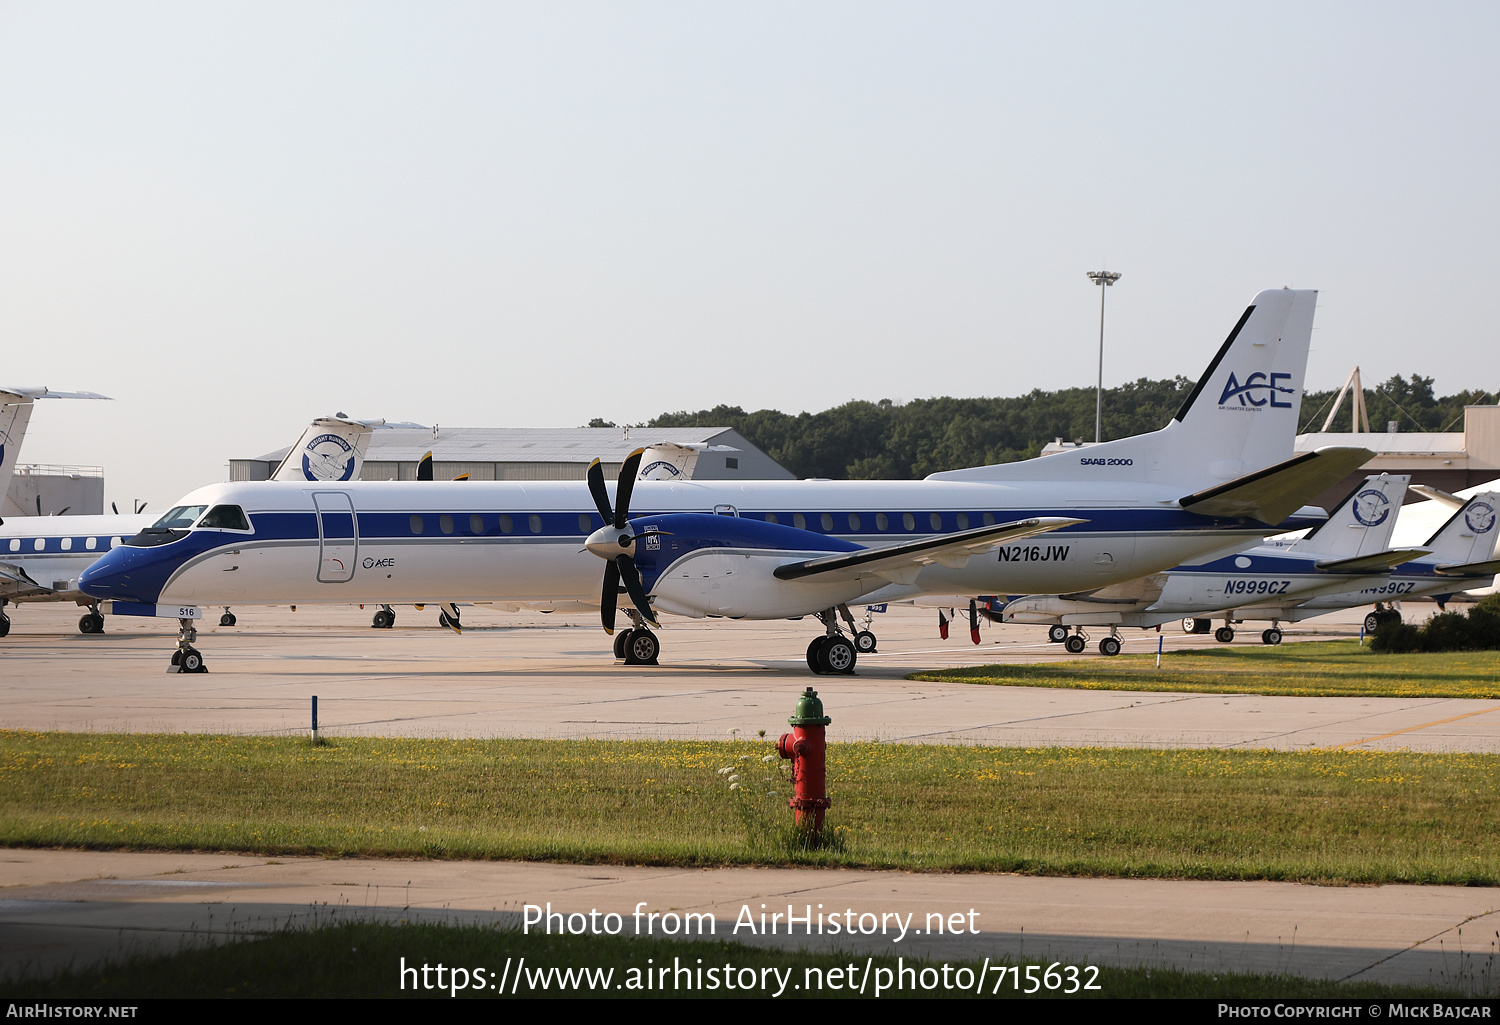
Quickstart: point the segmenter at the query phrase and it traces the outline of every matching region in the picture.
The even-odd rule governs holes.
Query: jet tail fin
[[[0,501],[2,503],[7,492],[31,415],[34,401],[43,398],[66,398],[107,400],[109,397],[93,392],[61,392],[46,388],[0,387]]]
[[[1306,555],[1316,555],[1327,561],[1342,561],[1380,552],[1387,548],[1410,476],[1381,473],[1368,476],[1339,503],[1331,508],[1329,518],[1292,545],[1290,550]]]
[[[1472,564],[1487,562],[1494,557],[1497,537],[1500,533],[1495,530],[1500,494],[1486,492],[1469,499],[1423,546],[1432,550],[1433,557],[1449,572],[1454,567],[1466,567]]]
[[[1280,463],[1293,453],[1317,293],[1313,290],[1274,289],[1260,292],[1240,318],[1170,423],[1161,431],[1074,449],[1022,462],[931,474],[929,480],[997,480],[1138,481],[1201,489]]]
[[[362,421],[337,416],[320,418],[312,422],[269,478],[280,481],[347,481],[359,479],[372,430],[385,421]]]

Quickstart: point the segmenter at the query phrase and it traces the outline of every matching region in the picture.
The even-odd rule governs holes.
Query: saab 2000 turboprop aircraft
[[[78,631],[87,634],[103,632],[106,623],[97,601],[79,590],[79,578],[100,556],[148,527],[186,525],[201,521],[203,510],[178,509],[158,518],[158,514],[130,514],[12,517],[0,525],[0,637],[8,634],[11,622],[3,610],[6,602],[70,602],[90,608],[79,620]],[[314,420],[272,474],[270,480],[341,483],[358,477],[372,429],[386,425],[383,420],[357,421],[341,415]],[[236,619],[226,603],[219,625],[234,626]],[[85,393],[69,393],[69,397],[103,397]]]
[[[655,663],[657,615],[766,619],[817,615],[825,630],[808,648],[808,663],[819,672],[852,671],[857,652],[839,627],[849,602],[896,600],[925,593],[1058,593],[1103,587],[1323,520],[1327,514],[1303,504],[1371,456],[1365,448],[1337,448],[1291,456],[1317,293],[1286,289],[1261,292],[1242,316],[1170,424],[1158,432],[1018,463],[939,473],[918,481],[636,482],[640,453],[626,460],[613,503],[597,464],[586,482],[352,482],[341,484],[234,483],[205,487],[180,501],[180,525],[142,531],[87,570],[81,587],[119,612],[179,618],[183,629],[173,664],[198,671],[192,617],[201,603],[402,603],[551,601],[596,604],[611,633],[622,586],[632,627],[616,643],[628,663]],[[598,565],[585,551],[606,560],[602,593]]]
[[[1392,550],[1387,546],[1410,475],[1377,474],[1369,477],[1335,507],[1329,518],[1299,540],[1272,541],[1235,553],[1085,593],[1023,596],[1006,603],[1001,614],[1005,623],[1051,625],[1050,638],[1074,654],[1083,652],[1087,641],[1084,626],[1107,626],[1111,633],[1098,643],[1101,655],[1120,654],[1119,627],[1150,628],[1185,617],[1205,617],[1230,607],[1245,596],[1274,597],[1279,605],[1290,607],[1315,596],[1336,593],[1389,577],[1392,567],[1429,553],[1427,548]],[[1279,618],[1266,616],[1274,621],[1261,637],[1265,644],[1280,644]],[[1234,638],[1227,623],[1217,638],[1226,643]]]

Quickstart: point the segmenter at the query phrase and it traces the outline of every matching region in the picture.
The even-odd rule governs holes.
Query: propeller
[[[416,479],[420,481],[429,481],[433,480],[433,466],[432,451],[427,451],[418,463]]]
[[[599,458],[592,461],[587,472],[587,482],[604,526],[593,532],[585,542],[586,549],[606,561],[601,597],[601,620],[606,633],[613,635],[620,585],[622,581],[634,606],[646,622],[655,627],[659,625],[646,597],[632,554],[636,538],[661,532],[649,531],[634,536],[627,531],[630,500],[644,450],[634,450],[625,460],[619,472],[615,504],[612,510]]]
[[[977,600],[971,598],[969,604],[969,610],[970,630],[972,642],[976,645],[981,644],[979,624]]]

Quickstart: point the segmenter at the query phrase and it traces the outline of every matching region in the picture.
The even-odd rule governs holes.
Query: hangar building
[[[582,480],[593,458],[601,459],[606,476],[613,477],[630,451],[660,442],[722,446],[735,451],[706,451],[700,455],[693,477],[705,480],[790,480],[793,475],[733,429],[718,427],[659,428],[433,428],[383,428],[372,433],[361,475],[364,480],[416,480],[418,462],[430,450],[433,454],[433,476],[440,481],[468,473],[473,480]],[[291,447],[285,447],[255,458],[230,460],[230,481],[267,480]]]

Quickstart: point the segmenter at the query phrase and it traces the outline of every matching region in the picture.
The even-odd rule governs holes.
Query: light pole
[[[1100,331],[1098,376],[1096,388],[1096,426],[1095,443],[1102,441],[1102,370],[1104,335],[1105,290],[1121,277],[1120,273],[1101,270],[1096,272],[1086,272],[1089,279],[1101,288]]]

